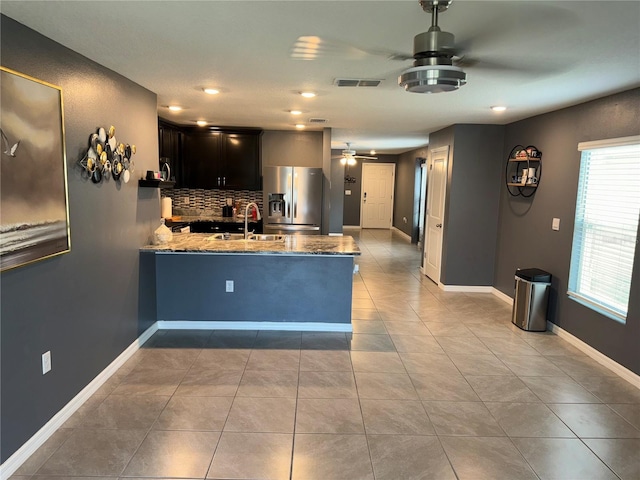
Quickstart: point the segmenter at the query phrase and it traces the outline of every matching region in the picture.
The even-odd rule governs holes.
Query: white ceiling
[[[298,36],[313,35],[361,48],[412,53],[414,35],[427,30],[431,20],[415,0],[377,1],[68,1],[1,1],[0,12],[142,85],[158,95],[158,115],[188,125],[202,118],[216,125],[251,126],[274,130],[293,130],[297,120],[288,110],[303,109],[302,123],[313,117],[326,118],[332,130],[332,148],[344,148],[347,141],[361,154],[373,148],[382,153],[399,153],[427,144],[429,133],[454,123],[506,123],[640,85],[640,1],[456,1],[440,18],[440,28],[455,34],[457,43],[470,45],[466,57],[512,66],[509,72],[473,67],[466,68],[468,84],[455,92],[432,95],[409,93],[397,86],[397,74],[412,62],[401,62],[353,49],[307,61],[291,59],[290,50]],[[335,77],[385,79],[376,88],[349,88],[332,86]],[[204,86],[218,87],[222,93],[212,97],[201,92]],[[317,91],[318,97],[308,100],[296,94],[303,90]],[[176,103],[186,108],[178,114],[169,112],[165,106]],[[509,107],[503,114],[494,114],[488,107],[499,104]],[[322,129],[309,124],[308,129]]]

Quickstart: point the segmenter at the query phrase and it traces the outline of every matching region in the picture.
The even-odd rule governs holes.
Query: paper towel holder
[[[172,201],[171,197],[161,197],[161,218],[167,219],[172,217]]]

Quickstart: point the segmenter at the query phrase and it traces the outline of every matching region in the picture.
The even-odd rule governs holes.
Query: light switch
[[[350,190],[345,190],[345,194],[346,196],[350,196],[352,193],[352,191]]]
[[[560,225],[560,219],[558,218],[553,218],[552,223],[552,230],[557,231],[559,231]]]
[[[225,291],[228,293],[233,293],[234,291],[234,281],[232,280],[226,280]]]

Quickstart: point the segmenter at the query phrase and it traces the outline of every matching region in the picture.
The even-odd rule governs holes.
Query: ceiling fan
[[[455,90],[466,83],[466,74],[461,67],[453,65],[453,59],[458,53],[454,45],[454,35],[441,30],[438,25],[438,14],[447,10],[453,0],[418,0],[423,10],[431,14],[432,21],[429,30],[414,37],[414,54],[410,55],[371,49],[365,49],[344,44],[338,41],[328,41],[316,36],[307,36],[299,37],[293,47],[291,53],[292,58],[307,60],[312,60],[321,55],[332,54],[339,52],[352,56],[375,55],[384,55],[387,59],[405,61],[414,58],[414,66],[402,72],[398,80],[398,84],[410,92],[425,93],[435,93]]]
[[[341,151],[341,157],[340,161],[342,165],[346,165],[351,166],[356,164],[356,159],[364,159],[377,160],[378,157],[370,156],[358,155],[356,151],[351,149],[350,142],[346,142],[346,149]]]
[[[431,25],[428,30],[415,36],[413,54],[394,52],[382,49],[350,45],[342,41],[314,36],[299,37],[292,47],[291,57],[295,59],[314,60],[323,56],[338,55],[356,59],[360,59],[372,56],[382,56],[389,60],[407,61],[413,60],[413,67],[395,71],[399,75],[397,84],[409,92],[422,93],[437,93],[455,91],[467,83],[465,68],[481,69],[532,75],[550,73],[564,69],[566,65],[554,65],[546,58],[543,64],[533,64],[530,59],[512,59],[509,64],[483,58],[471,58],[468,54],[469,47],[486,51],[488,45],[502,43],[513,27],[503,28],[498,32],[495,28],[485,29],[458,43],[452,33],[441,30],[438,24],[439,15],[450,7],[454,0],[417,0],[423,10],[431,15]],[[512,16],[527,15],[532,18],[545,18],[542,22],[533,21],[538,31],[542,25],[552,33],[557,31],[556,25],[573,26],[576,21],[560,9],[550,10],[548,5],[537,6],[534,2],[503,7]]]
[[[420,33],[414,37],[414,66],[402,72],[398,79],[398,84],[410,92],[419,93],[436,93],[453,91],[466,84],[466,74],[460,66],[453,65],[454,57],[461,58],[455,46],[454,34],[442,31],[438,25],[438,14],[447,10],[453,0],[420,0],[419,3],[424,11],[431,14],[431,26],[427,32]]]

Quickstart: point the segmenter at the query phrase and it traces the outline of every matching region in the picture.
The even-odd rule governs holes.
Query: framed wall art
[[[6,270],[70,251],[70,237],[62,89],[58,87],[0,66],[1,79],[0,118],[1,147],[0,152],[0,270]]]

